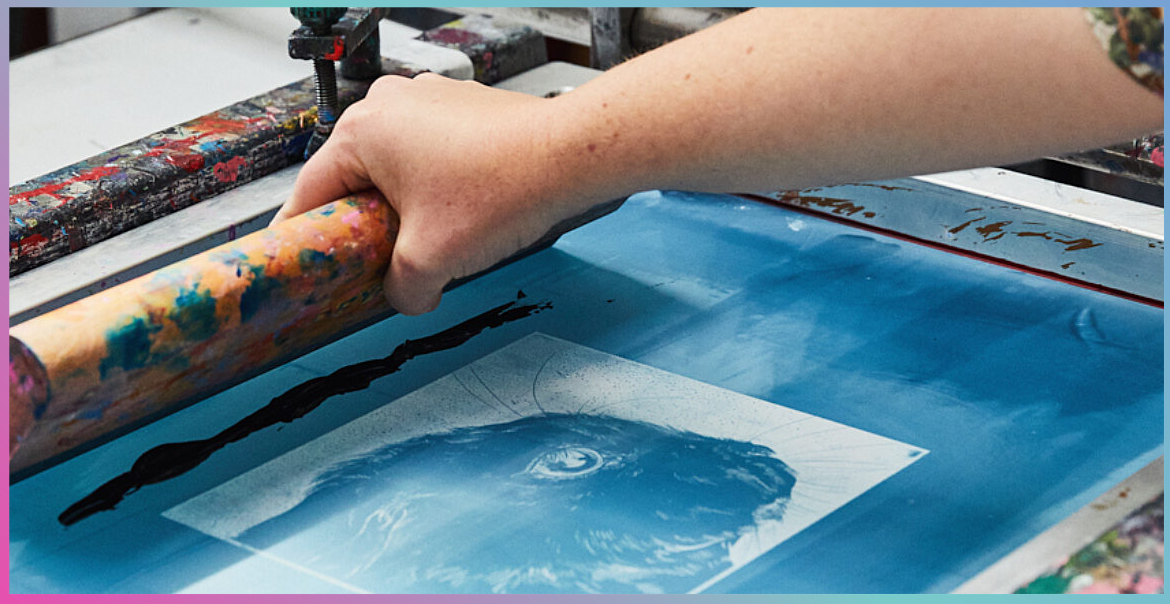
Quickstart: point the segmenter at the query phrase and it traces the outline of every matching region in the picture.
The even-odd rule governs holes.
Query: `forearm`
[[[301,169],[293,194],[275,219],[282,220],[352,192],[377,187],[399,215],[400,224],[385,284],[388,299],[401,313],[422,313],[437,305],[444,284],[487,268],[545,235],[551,226],[597,203],[655,187],[728,192],[787,189],[1002,163],[1115,142],[1161,127],[1162,101],[1113,66],[1092,35],[1079,9],[757,9],[616,67],[573,92],[548,100],[434,76],[381,78],[341,116],[330,139]]]
[[[579,197],[601,199],[650,188],[731,191],[796,188],[1004,163],[1117,142],[1161,127],[1162,101],[1116,69],[1097,45],[1079,9],[758,9],[634,59],[548,104],[558,139],[546,168]]]

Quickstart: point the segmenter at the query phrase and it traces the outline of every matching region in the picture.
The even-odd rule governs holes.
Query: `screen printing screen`
[[[12,592],[947,592],[1161,454],[1163,444],[1162,309],[859,230],[798,212],[728,196],[651,191],[631,198],[618,212],[566,235],[555,246],[447,293],[439,311],[420,317],[393,317],[11,486],[10,577]],[[273,404],[274,398],[314,378],[390,354],[396,348],[518,298],[542,309],[472,337],[453,350],[415,357],[361,391],[332,397],[301,416],[229,442],[179,476],[127,492],[115,507],[61,520],[62,515],[156,446],[209,438]]]

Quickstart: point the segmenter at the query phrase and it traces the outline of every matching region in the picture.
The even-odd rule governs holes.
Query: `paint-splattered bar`
[[[314,85],[311,77],[235,104],[10,188],[10,277],[301,161],[316,118]],[[543,36],[527,26],[497,22],[487,17],[467,17],[423,33],[419,39],[465,52],[474,64],[478,81],[489,84],[547,62]],[[363,97],[370,82],[339,79],[339,102],[343,108]],[[383,74],[415,76],[425,69],[383,58]]]
[[[287,166],[299,160],[316,117],[312,79],[305,79],[194,119],[10,188],[10,277]],[[346,106],[363,96],[369,82],[343,81],[339,93]]]

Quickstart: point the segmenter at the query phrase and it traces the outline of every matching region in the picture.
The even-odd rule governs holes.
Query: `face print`
[[[506,423],[464,429],[408,440],[330,469],[320,477],[312,494],[292,510],[249,530],[240,539],[271,549],[293,543],[316,555],[296,560],[362,589],[383,592],[685,592],[730,565],[726,549],[760,520],[781,518],[796,479],[793,472],[766,447],[743,442],[712,438],[646,423],[595,415],[545,414]]]

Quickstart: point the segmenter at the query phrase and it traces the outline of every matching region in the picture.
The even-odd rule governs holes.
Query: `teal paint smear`
[[[241,322],[247,322],[260,310],[269,299],[272,293],[280,288],[282,284],[280,280],[264,275],[264,266],[248,265],[248,269],[252,272],[253,278],[249,286],[241,295],[240,304]]]
[[[120,368],[126,371],[138,368],[144,367],[150,358],[150,335],[162,329],[160,325],[149,323],[141,317],[137,317],[124,327],[106,332],[108,355],[102,359],[99,368],[99,373],[103,379],[107,377],[109,371],[116,368]]]
[[[216,316],[216,301],[208,288],[199,292],[197,283],[190,289],[183,290],[175,300],[174,308],[167,315],[179,328],[185,339],[193,341],[200,341],[212,337],[218,330],[219,325]]]
[[[329,272],[331,279],[337,278],[339,270],[339,263],[332,255],[312,249],[302,249],[298,255],[298,261],[302,269],[310,270],[323,268]]]

